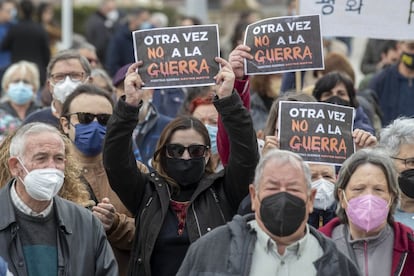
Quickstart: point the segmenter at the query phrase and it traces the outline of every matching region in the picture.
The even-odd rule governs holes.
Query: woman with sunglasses
[[[130,138],[137,121],[141,104],[143,83],[137,71],[139,63],[132,64],[127,71],[125,82],[125,95],[118,102],[108,123],[104,149],[104,163],[111,186],[117,193],[123,202],[136,218],[136,235],[129,270],[130,275],[175,275],[183,259],[190,244],[216,227],[225,224],[236,213],[239,203],[248,193],[248,186],[254,176],[254,170],[258,160],[257,141],[249,113],[244,107],[238,93],[233,90],[235,76],[230,63],[221,58],[216,58],[216,62],[220,63],[222,70],[216,75],[217,95],[213,102],[222,119],[230,140],[230,156],[228,165],[220,172],[214,174],[211,164],[211,143],[207,129],[201,121],[193,117],[179,117],[170,122],[162,132],[154,154],[153,165],[155,172],[143,174],[136,169]]]
[[[113,111],[113,101],[110,93],[105,91],[94,85],[87,84],[78,86],[66,99],[62,107],[62,115],[60,119],[61,128],[73,143],[73,154],[78,162],[79,169],[81,170],[81,179],[85,184],[91,195],[91,199],[95,201],[96,206],[92,207],[93,214],[102,222],[108,238],[118,263],[119,275],[126,275],[126,269],[130,255],[130,251],[135,230],[135,224],[133,216],[122,203],[116,194],[111,188],[102,161],[102,152],[103,140],[105,136],[107,123]]]

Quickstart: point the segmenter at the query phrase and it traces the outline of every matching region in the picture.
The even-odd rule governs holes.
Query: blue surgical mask
[[[97,121],[93,121],[88,124],[79,124],[75,125],[75,140],[74,142],[77,149],[81,152],[87,156],[95,156],[102,152],[102,148],[103,142],[106,132],[106,126],[101,125]]]
[[[17,16],[18,14],[17,9],[14,8],[10,10],[10,14],[11,20],[9,21],[13,22],[16,21]]]
[[[8,89],[7,94],[11,101],[14,103],[18,105],[22,105],[27,103],[33,99],[33,95],[34,95],[33,91],[32,86],[21,81],[17,82],[19,83],[10,83]]]
[[[140,30],[145,30],[154,28],[154,27],[150,22],[146,21],[144,22],[140,25]]]
[[[216,154],[218,153],[217,144],[217,137],[218,127],[216,126],[205,124],[207,125],[205,125],[208,131],[211,143],[211,150],[212,154]]]

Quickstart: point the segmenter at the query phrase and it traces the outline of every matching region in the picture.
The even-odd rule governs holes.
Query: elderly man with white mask
[[[10,173],[13,177],[0,191],[0,209],[3,213],[0,217],[0,254],[8,264],[11,272],[16,275],[118,275],[118,267],[111,248],[108,242],[101,222],[88,210],[57,195],[63,184],[66,161],[65,144],[61,133],[55,127],[42,123],[32,123],[23,126],[17,131],[10,143],[10,155],[8,162]]]

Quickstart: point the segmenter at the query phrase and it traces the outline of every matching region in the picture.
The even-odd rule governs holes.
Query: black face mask
[[[323,101],[323,102],[328,103],[335,104],[343,106],[351,106],[350,102],[345,100],[344,100],[338,96],[333,96],[329,98]]]
[[[165,169],[168,175],[176,181],[178,185],[183,186],[183,187],[198,183],[202,177],[205,171],[205,157],[199,157],[188,159],[172,158],[166,157],[166,167]]]
[[[414,54],[408,54],[410,53],[403,52],[401,56],[401,60],[404,65],[408,68],[412,70],[414,70]]]
[[[306,213],[306,203],[298,197],[286,192],[280,192],[264,198],[261,202],[260,211],[261,220],[269,232],[276,236],[281,237],[289,236],[295,232],[304,221]]]
[[[414,198],[414,169],[410,169],[402,172],[401,173],[398,179],[398,181],[401,191],[407,196],[411,198]]]

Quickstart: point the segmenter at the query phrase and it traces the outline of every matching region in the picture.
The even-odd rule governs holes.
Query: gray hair
[[[57,53],[50,61],[47,67],[47,76],[51,78],[51,72],[53,68],[57,62],[66,60],[75,59],[79,60],[80,64],[85,72],[87,78],[91,75],[91,67],[89,62],[85,57],[81,56],[77,50],[70,49],[68,50],[63,50]]]
[[[401,117],[396,119],[387,126],[381,130],[380,134],[379,145],[387,149],[391,155],[391,156],[395,156],[399,154],[400,149],[401,145],[408,144],[414,144],[414,118]]]
[[[260,160],[256,168],[255,172],[254,183],[256,190],[258,190],[262,177],[264,169],[267,163],[273,160],[276,160],[281,163],[285,164],[289,164],[297,168],[298,172],[302,171],[304,176],[304,180],[307,186],[308,193],[309,195],[312,187],[311,184],[312,183],[311,178],[311,172],[308,164],[303,160],[301,156],[293,152],[289,151],[276,149],[272,149],[263,156]],[[277,168],[274,169],[277,170]]]
[[[21,126],[16,132],[10,143],[9,152],[11,156],[16,156],[22,158],[26,150],[26,142],[29,136],[42,133],[52,133],[62,136],[61,132],[55,127],[46,123],[34,122]],[[64,141],[62,137],[62,142],[64,145]]]
[[[153,24],[157,27],[167,27],[168,25],[168,19],[167,15],[161,12],[154,12],[151,16],[150,20],[152,24]]]
[[[340,170],[335,188],[335,199],[339,202],[339,197],[338,193],[339,189],[345,190],[352,176],[359,167],[366,164],[371,164],[381,169],[385,176],[387,181],[389,191],[391,195],[392,202],[390,208],[387,220],[390,223],[394,222],[393,215],[397,205],[400,193],[398,186],[398,175],[395,168],[393,160],[389,156],[388,152],[386,150],[377,147],[377,148],[359,150],[349,157],[343,164]],[[337,214],[342,223],[348,223],[348,219],[345,211],[339,203],[338,205],[337,210]]]
[[[106,91],[112,94],[113,90],[114,92],[114,87],[112,84],[112,80],[104,69],[99,68],[95,68],[91,70],[91,75],[94,79],[94,77],[98,77],[102,78],[105,82],[106,87],[102,89],[108,90]]]
[[[82,41],[80,42],[74,43],[71,48],[71,49],[75,50],[86,49],[90,51],[96,52],[96,47],[92,44],[86,41]]]

